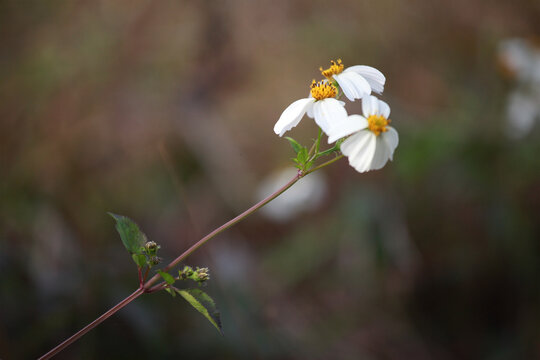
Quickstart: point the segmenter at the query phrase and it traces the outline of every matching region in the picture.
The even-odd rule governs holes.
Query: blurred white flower
[[[502,41],[499,46],[499,55],[505,67],[516,75],[518,82],[530,82],[540,84],[540,48],[525,39],[515,38]]]
[[[515,38],[506,40],[500,43],[499,48],[499,56],[504,66],[510,73],[514,75],[516,82],[516,88],[510,94],[507,101],[507,134],[509,138],[520,139],[527,135],[532,129],[536,120],[540,118],[540,48],[536,46],[531,42],[524,39]]]
[[[287,107],[282,114],[274,127],[274,132],[280,136],[297,125],[307,112],[309,117],[313,117],[318,126],[319,126],[326,134],[332,121],[343,119],[348,116],[344,108],[344,103],[339,101],[335,98],[337,94],[337,90],[335,86],[326,81],[315,82],[315,79],[311,85],[310,95],[308,98],[297,100]]]
[[[326,180],[321,172],[315,172],[307,176],[300,179],[295,185],[288,189],[284,195],[276,198],[261,209],[262,214],[272,220],[278,222],[284,222],[292,219],[301,213],[316,208],[322,201],[326,193]],[[261,183],[257,191],[257,197],[260,201],[277,190],[291,179],[297,173],[297,169],[291,168],[287,168],[273,173]]]
[[[369,96],[362,99],[363,116],[359,115],[351,115],[347,118],[335,123],[329,132],[328,142],[331,143],[337,140],[350,135],[341,145],[341,151],[349,160],[349,164],[359,172],[363,172],[380,169],[385,165],[389,158],[392,161],[393,153],[398,144],[398,134],[396,130],[388,125],[390,121],[389,117],[390,113],[390,107],[384,102],[378,99],[374,96]]]
[[[532,129],[536,119],[540,117],[540,94],[529,93],[517,90],[511,93],[508,98],[507,109],[507,118],[508,120],[506,125],[507,129],[506,133],[510,138],[519,139],[527,135]]]
[[[370,66],[360,65],[352,66],[345,69],[340,58],[336,61],[331,61],[331,66],[327,69],[320,68],[322,75],[326,77],[330,82],[335,81],[340,87],[347,98],[351,101],[362,98],[371,94],[372,91],[381,94],[384,89],[384,85],[386,80],[384,75],[378,70]]]

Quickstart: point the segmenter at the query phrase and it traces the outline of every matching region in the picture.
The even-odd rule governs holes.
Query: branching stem
[[[151,286],[159,280],[161,276],[157,274],[144,283],[148,275],[148,268],[143,276],[140,266],[138,272],[140,287],[130,295],[89,324],[38,359],[43,360],[50,359],[80,338],[108,318],[144,293],[152,293],[164,289],[167,283],[162,282],[154,286]],[[280,195],[288,189],[304,176],[331,164],[344,156],[340,155],[333,159],[304,172],[299,170],[293,178],[279,189],[242,213],[214,230],[194,244],[161,270],[167,272],[209,240],[253,213]],[[320,133],[318,139],[320,142]]]

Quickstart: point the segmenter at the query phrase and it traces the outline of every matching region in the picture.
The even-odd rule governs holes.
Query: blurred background
[[[382,170],[359,175],[343,160],[307,178],[270,209],[258,213],[218,236],[188,259],[186,265],[210,267],[212,277],[206,291],[215,298],[222,313],[224,337],[184,301],[161,292],[139,298],[60,354],[57,359],[139,358],[238,359],[540,359],[540,127],[537,123],[540,111],[540,2],[532,0],[378,1],[148,1],[67,1],[10,0],[0,2],[0,358],[27,359],[41,355],[131,293],[137,286],[136,269],[119,238],[107,210],[131,217],[162,249],[160,254],[167,263],[199,238],[253,204],[269,188],[288,177],[279,172],[291,167],[292,148],[271,131],[280,114],[292,101],[305,97],[312,79],[321,77],[318,68],[340,57],[347,66],[363,64],[377,67],[388,77],[383,99],[392,106],[392,123],[401,136],[393,161]],[[306,119],[288,134],[307,144],[317,134],[313,121]],[[359,101],[347,106],[349,113],[359,113]]]

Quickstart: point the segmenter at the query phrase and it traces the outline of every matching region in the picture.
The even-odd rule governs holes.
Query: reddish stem
[[[299,170],[297,174],[289,182],[269,196],[251,207],[236,217],[217,228],[194,244],[183,253],[162,269],[163,272],[167,272],[185,258],[209,240],[223,231],[227,229],[268,203],[284,192],[306,174]],[[144,288],[147,289],[161,277],[161,274],[157,274],[145,283]]]
[[[144,288],[140,287],[137,290],[113,307],[89,324],[79,331],[64,341],[41,357],[40,356],[39,360],[44,360],[49,359],[70,345],[91,330],[122,308],[135,299],[144,293]]]
[[[138,289],[119,303],[92,322],[38,359],[49,359],[70,345],[112,315],[135,299],[144,293],[154,292],[164,288],[165,283],[160,283],[151,288],[150,286],[160,279],[161,275],[157,274],[155,275],[143,285],[142,283],[146,278],[148,274],[148,268],[143,278],[141,272],[141,268],[138,269],[141,285]],[[305,175],[314,170],[304,173],[299,170],[296,176],[286,184],[275,192],[248,209],[241,214],[219,227],[201,239],[161,270],[165,272],[169,270],[209,240],[220,233],[254,212],[284,192]]]
[[[147,268],[144,275],[143,280],[143,284],[146,280],[150,269],[148,266]]]

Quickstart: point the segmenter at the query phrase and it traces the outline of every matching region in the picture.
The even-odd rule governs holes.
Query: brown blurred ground
[[[392,119],[401,136],[394,162],[376,173],[357,174],[343,161],[324,170],[329,190],[322,206],[286,223],[275,223],[257,214],[220,236],[188,260],[189,265],[210,266],[213,275],[208,291],[215,297],[222,312],[225,336],[221,338],[203,318],[185,304],[162,293],[141,298],[72,346],[57,358],[324,359],[528,359],[540,357],[540,159],[539,128],[518,141],[508,139],[503,128],[506,97],[513,83],[497,65],[497,45],[507,37],[533,38],[540,35],[540,5],[534,1],[289,1],[4,1],[0,3],[0,242],[0,355],[1,359],[35,358],[86,324],[129,293],[137,285],[135,269],[116,234],[108,210],[136,219],[150,238],[161,243],[165,260],[171,259],[199,237],[254,203],[257,185],[273,170],[288,165],[292,153],[287,143],[272,132],[274,123],[288,103],[305,96],[312,78],[319,78],[318,67],[340,56],[346,65],[365,64],[377,67],[388,76],[384,99],[392,108]],[[306,143],[316,133],[313,123],[306,119],[290,134]],[[348,107],[349,112],[361,111],[357,102]]]

